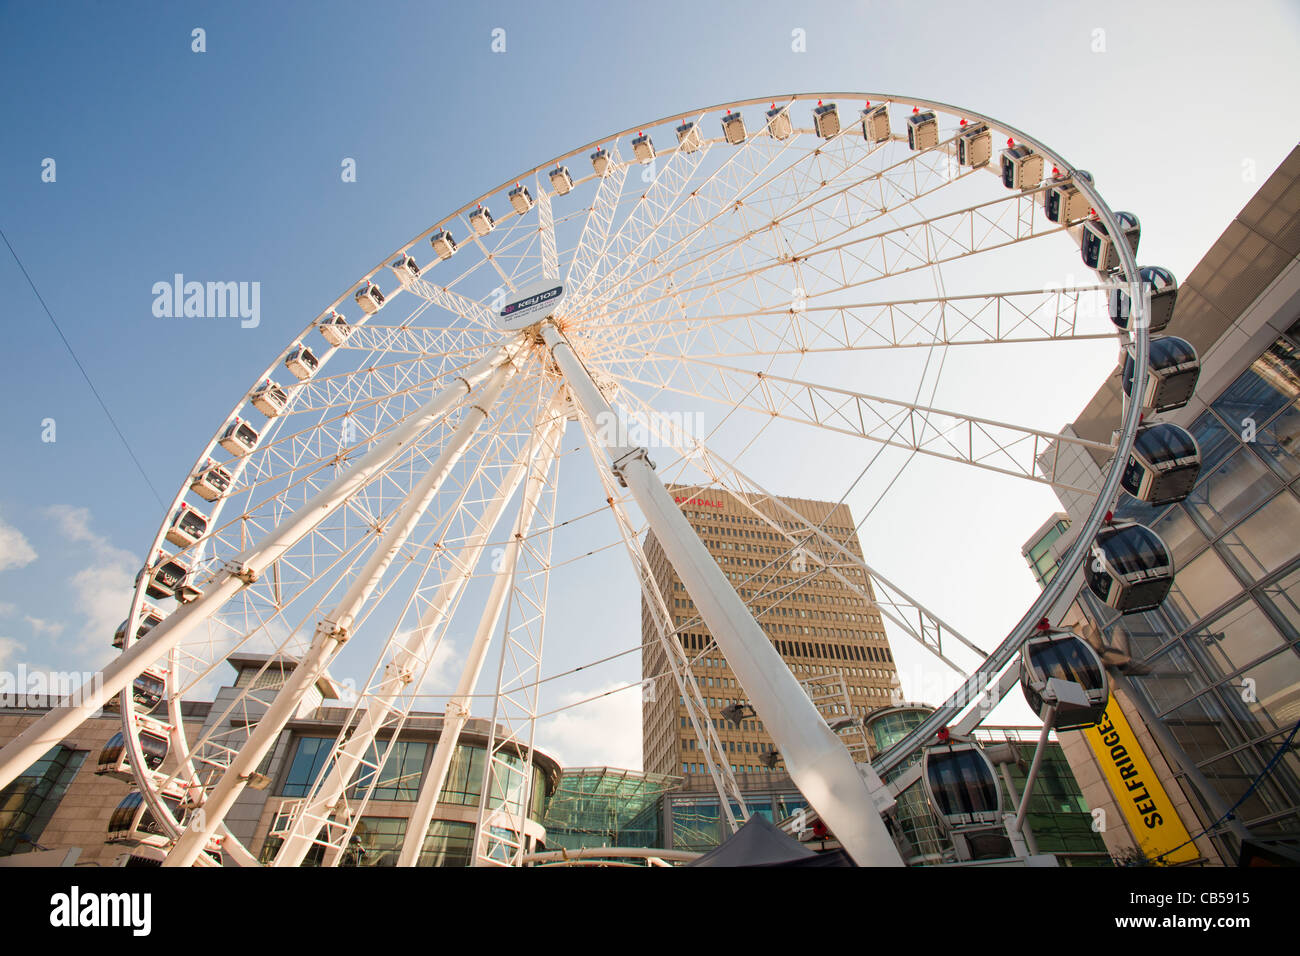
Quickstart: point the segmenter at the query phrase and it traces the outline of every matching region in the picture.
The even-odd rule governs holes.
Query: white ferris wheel
[[[584,621],[552,620],[557,595],[590,586],[604,568],[635,579],[725,808],[743,799],[717,742],[665,595],[646,566],[645,532],[653,532],[804,796],[859,864],[900,862],[874,801],[881,776],[906,764],[945,727],[959,740],[1019,680],[1013,662],[1085,562],[1124,589],[1123,555],[1100,547],[1149,395],[1148,315],[1165,273],[1136,266],[1136,219],[1109,209],[1088,178],[1042,143],[992,118],[938,103],[889,95],[829,93],[726,103],[623,130],[518,174],[397,248],[314,318],[237,398],[164,513],[101,689],[46,715],[0,753],[1,786],[115,694],[123,719],[120,765],[133,779],[171,865],[258,864],[223,822],[244,789],[266,785],[258,768],[327,672],[358,675],[350,714],[309,794],[286,810],[276,865],[297,865],[317,842],[336,863],[374,787],[366,788],[409,714],[441,699],[447,716],[399,860],[412,866],[471,705],[492,722],[487,773],[505,775],[492,786],[524,788],[544,683],[543,642],[589,641],[593,660],[608,655]],[[828,463],[818,497],[848,500],[861,520],[877,502],[854,494],[882,448],[952,468],[954,496],[971,468],[1007,481],[1071,486],[1057,466],[1071,446],[1108,462],[1105,481],[1087,522],[1051,584],[992,653],[981,649],[921,603],[928,581],[898,586],[865,561],[779,500],[792,458]],[[868,770],[855,763],[766,636],[760,610],[796,550],[877,606],[899,639],[915,639],[943,669],[961,645],[982,660],[959,693]],[[943,357],[977,345],[1069,350],[1099,337],[1125,344],[1135,363],[1131,394],[1109,445],[977,413],[984,382],[942,376]],[[665,486],[721,489],[752,505],[770,546],[738,572],[712,558]],[[253,651],[300,662],[285,680],[248,681],[213,704],[223,716],[201,735],[186,731],[184,703],[206,699],[228,655]],[[523,827],[479,814],[478,860],[520,863]],[[431,687],[431,664],[450,629],[473,638],[453,685]],[[1063,288],[1033,288],[1049,269],[1088,278]],[[501,812],[526,813],[526,798]]]

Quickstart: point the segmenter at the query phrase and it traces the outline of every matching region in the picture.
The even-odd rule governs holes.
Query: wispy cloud
[[[612,683],[582,691],[566,692],[553,706],[577,705],[538,723],[538,747],[558,758],[563,766],[609,766],[627,769],[640,769],[642,765],[641,740],[642,729],[641,724],[642,696],[637,687],[602,696],[585,703],[577,703],[624,685]]]
[[[111,656],[110,637],[129,609],[137,562],[129,552],[116,547],[105,537],[92,530],[92,515],[88,508],[66,505],[54,505],[45,509],[45,513],[53,520],[63,538],[83,546],[88,563],[69,578],[71,594],[70,608],[82,616],[84,622],[83,635],[78,649],[92,652],[101,662]]]
[[[0,571],[9,570],[24,567],[37,559],[37,553],[22,532],[0,519]]]
[[[38,636],[45,635],[56,636],[64,630],[64,625],[61,623],[49,621],[29,615],[25,615],[24,619],[31,627],[34,633]]]
[[[8,670],[10,665],[11,658],[16,654],[25,650],[24,644],[12,638],[0,636],[0,670]]]

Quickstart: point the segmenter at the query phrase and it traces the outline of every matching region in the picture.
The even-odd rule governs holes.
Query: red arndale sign
[[[717,502],[704,499],[694,498],[689,499],[678,497],[674,498],[675,503],[715,508],[722,509],[723,503],[719,501]]]

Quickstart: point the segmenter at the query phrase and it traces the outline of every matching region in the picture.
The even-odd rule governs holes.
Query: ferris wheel
[[[903,767],[942,727],[968,731],[1017,681],[1008,669],[1087,561],[1093,589],[1121,611],[1153,598],[1174,571],[1147,559],[1163,546],[1108,520],[1118,494],[1159,495],[1169,449],[1135,453],[1141,414],[1172,407],[1180,351],[1166,345],[1158,368],[1148,340],[1177,285],[1166,271],[1136,265],[1137,218],[1108,208],[1089,177],[1037,140],[985,115],[905,96],[835,93],[730,102],[622,130],[519,174],[401,244],[310,322],[236,399],[176,493],[153,540],[100,692],[53,711],[0,752],[0,786],[115,694],[124,730],[101,764],[136,784],[127,832],[148,814],[156,852],[170,865],[258,864],[224,822],[244,790],[267,785],[262,770],[286,725],[322,702],[322,687],[341,672],[359,675],[344,724],[306,796],[283,809],[275,865],[297,865],[314,845],[338,863],[402,725],[431,698],[445,701],[445,719],[399,861],[413,866],[455,748],[488,668],[491,786],[522,796],[480,809],[475,850],[481,862],[520,863],[533,739],[544,685],[543,645],[582,633],[573,621],[552,620],[557,595],[616,573],[634,578],[725,809],[742,800],[672,619],[672,601],[648,570],[644,533],[652,531],[783,758],[791,778],[857,863],[896,864],[899,858],[872,799],[881,774]],[[841,541],[778,501],[793,458],[828,463],[820,496],[851,502],[863,522],[913,459],[1090,496],[1090,515],[1052,582],[993,651],[984,650],[921,603],[929,581],[893,582]],[[961,691],[865,772],[815,707],[755,618],[766,572],[799,552],[830,572],[945,667],[969,676]],[[944,374],[945,357],[976,346],[1068,350],[1101,338],[1128,348],[1127,401],[1110,443],[985,414],[986,381]],[[747,503],[773,543],[743,573],[722,568],[695,534],[667,485],[720,489]],[[262,653],[262,672],[218,697],[201,732],[186,724],[186,702],[209,699],[227,657]],[[435,658],[452,627],[473,637],[456,681],[434,688]],[[1073,487],[1063,465],[1070,449],[1106,462],[1103,488]],[[885,449],[906,457],[874,500],[858,488]],[[1089,278],[1049,289],[1024,278],[1053,272]],[[963,668],[952,657],[962,647],[981,663]]]

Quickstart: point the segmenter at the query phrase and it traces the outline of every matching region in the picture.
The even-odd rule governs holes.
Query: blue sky
[[[161,496],[168,500],[228,408],[281,347],[379,258],[433,221],[526,168],[637,122],[732,99],[821,90],[894,92],[965,105],[1029,131],[1093,174],[1112,206],[1140,212],[1144,250],[1183,277],[1298,139],[1293,107],[1300,93],[1300,10],[1294,3],[1041,5],[1015,10],[999,25],[989,7],[958,3],[701,3],[613,4],[456,4],[5,4],[0,7],[0,103],[6,135],[0,139],[0,224]],[[0,665],[80,669],[103,660],[112,626],[126,612],[117,595],[122,575],[139,566],[162,512],[8,252],[0,249],[6,346],[0,353],[0,448]],[[1006,616],[976,611],[972,629],[990,634],[1015,620],[1035,590],[1017,548],[1052,509],[1050,497],[1026,495],[1011,511],[996,509],[955,532],[999,549]],[[151,288],[177,272],[194,278],[261,282],[261,324],[244,330],[235,319],[156,319]],[[585,744],[593,725],[627,719],[627,707],[553,731],[570,762],[633,762],[624,749]],[[983,581],[939,583],[932,603],[954,619]],[[629,664],[573,691],[610,685],[637,672]],[[357,183],[340,182],[342,158],[357,160]],[[193,28],[206,30],[206,53],[191,52]],[[45,157],[57,161],[57,182],[40,180]],[[494,28],[505,29],[506,53],[491,52]],[[57,422],[57,441],[40,441],[46,418]],[[806,31],[806,53],[790,49],[795,29]],[[900,577],[917,572],[913,561],[899,560]]]

